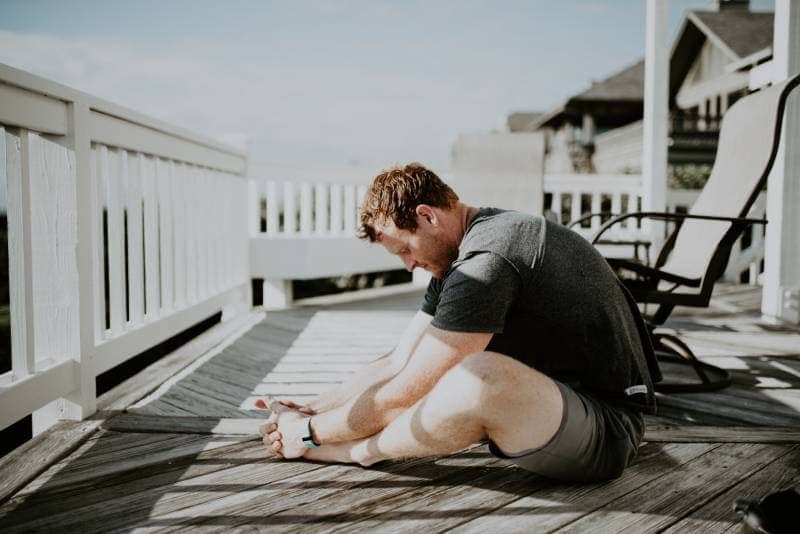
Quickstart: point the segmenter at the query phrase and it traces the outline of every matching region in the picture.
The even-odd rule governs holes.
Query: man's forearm
[[[361,439],[370,436],[379,432],[405,410],[408,406],[390,406],[380,401],[380,391],[392,377],[388,377],[383,380],[369,386],[357,395],[350,398],[343,405],[312,417],[312,435],[317,442],[326,443],[336,443]]]
[[[376,384],[390,379],[393,374],[391,352],[357,371],[348,381],[329,391],[322,393],[307,405],[318,414],[330,411],[345,405],[351,399],[359,396],[365,391]]]

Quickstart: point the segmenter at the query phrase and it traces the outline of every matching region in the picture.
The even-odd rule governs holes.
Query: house
[[[751,11],[748,0],[713,1],[707,10],[693,10],[686,13],[673,43],[670,58],[670,143],[668,160],[672,177],[701,186],[715,157],[719,122],[727,109],[739,98],[760,87],[764,76],[760,69],[772,56],[773,13]],[[642,109],[645,62],[639,61],[592,85],[586,90],[571,97],[565,103],[527,123],[529,130],[545,132],[547,140],[545,166],[545,174],[637,174],[641,172],[642,144]],[[510,129],[513,117],[522,117],[524,112],[509,116]],[[515,118],[514,125],[520,125],[520,118]]]
[[[596,135],[625,125],[642,118],[644,62],[638,61],[601,81],[593,82],[590,88],[569,98],[562,104],[531,122],[529,126],[533,131],[543,131],[547,140],[546,147],[545,174],[595,173],[592,159],[594,139]]]

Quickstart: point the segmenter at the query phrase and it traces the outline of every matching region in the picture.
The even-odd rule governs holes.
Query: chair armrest
[[[701,215],[682,213],[658,212],[633,212],[614,217],[602,225],[598,231],[592,239],[593,245],[597,242],[602,234],[606,232],[609,228],[621,221],[630,218],[634,218],[638,219],[647,218],[657,220],[677,220],[682,221],[686,219],[705,220],[729,222],[734,225],[767,224],[767,219],[757,219],[733,217]]]
[[[663,271],[646,265],[623,259],[607,258],[607,262],[614,268],[622,268],[658,281],[664,281],[690,287],[699,287],[701,282],[701,278],[691,279]]]

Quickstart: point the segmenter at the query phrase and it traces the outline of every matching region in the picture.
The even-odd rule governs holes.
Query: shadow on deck
[[[174,376],[161,376],[162,386],[121,413],[102,413],[90,436],[64,457],[18,455],[17,462],[38,462],[47,470],[16,492],[0,508],[0,527],[5,532],[48,530],[88,532],[200,528],[227,531],[235,528],[277,531],[307,530],[326,531],[367,529],[439,531],[457,527],[465,531],[619,531],[628,526],[639,532],[662,530],[721,532],[735,527],[731,504],[735,498],[759,496],[800,481],[800,333],[761,325],[757,311],[758,289],[723,285],[707,312],[677,314],[669,326],[678,330],[699,356],[731,370],[735,385],[720,393],[660,396],[660,415],[649,420],[646,440],[634,465],[619,479],[601,484],[562,484],[528,473],[490,455],[484,444],[448,457],[387,463],[370,468],[274,461],[253,434],[265,413],[253,410],[253,399],[268,394],[304,400],[345,379],[354,369],[391,349],[422,298],[418,291],[336,304],[306,306],[272,313],[242,336],[222,343]]]

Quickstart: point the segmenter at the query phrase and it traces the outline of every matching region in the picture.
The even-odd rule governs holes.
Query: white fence
[[[255,230],[250,247],[250,270],[252,277],[264,279],[264,302],[267,307],[284,307],[292,301],[291,280],[320,278],[359,272],[372,272],[403,268],[402,262],[378,245],[370,244],[357,238],[358,208],[366,191],[366,184],[317,183],[282,181],[268,181],[257,184],[256,193],[258,210],[253,225]]]
[[[0,376],[0,429],[28,414],[34,413],[34,430],[41,430],[60,417],[83,418],[95,411],[95,377],[221,310],[226,318],[249,308],[248,235],[248,185],[241,175],[247,164],[244,154],[106,102],[18,70],[0,64],[0,172],[8,186],[9,279],[11,291],[12,370]]]

